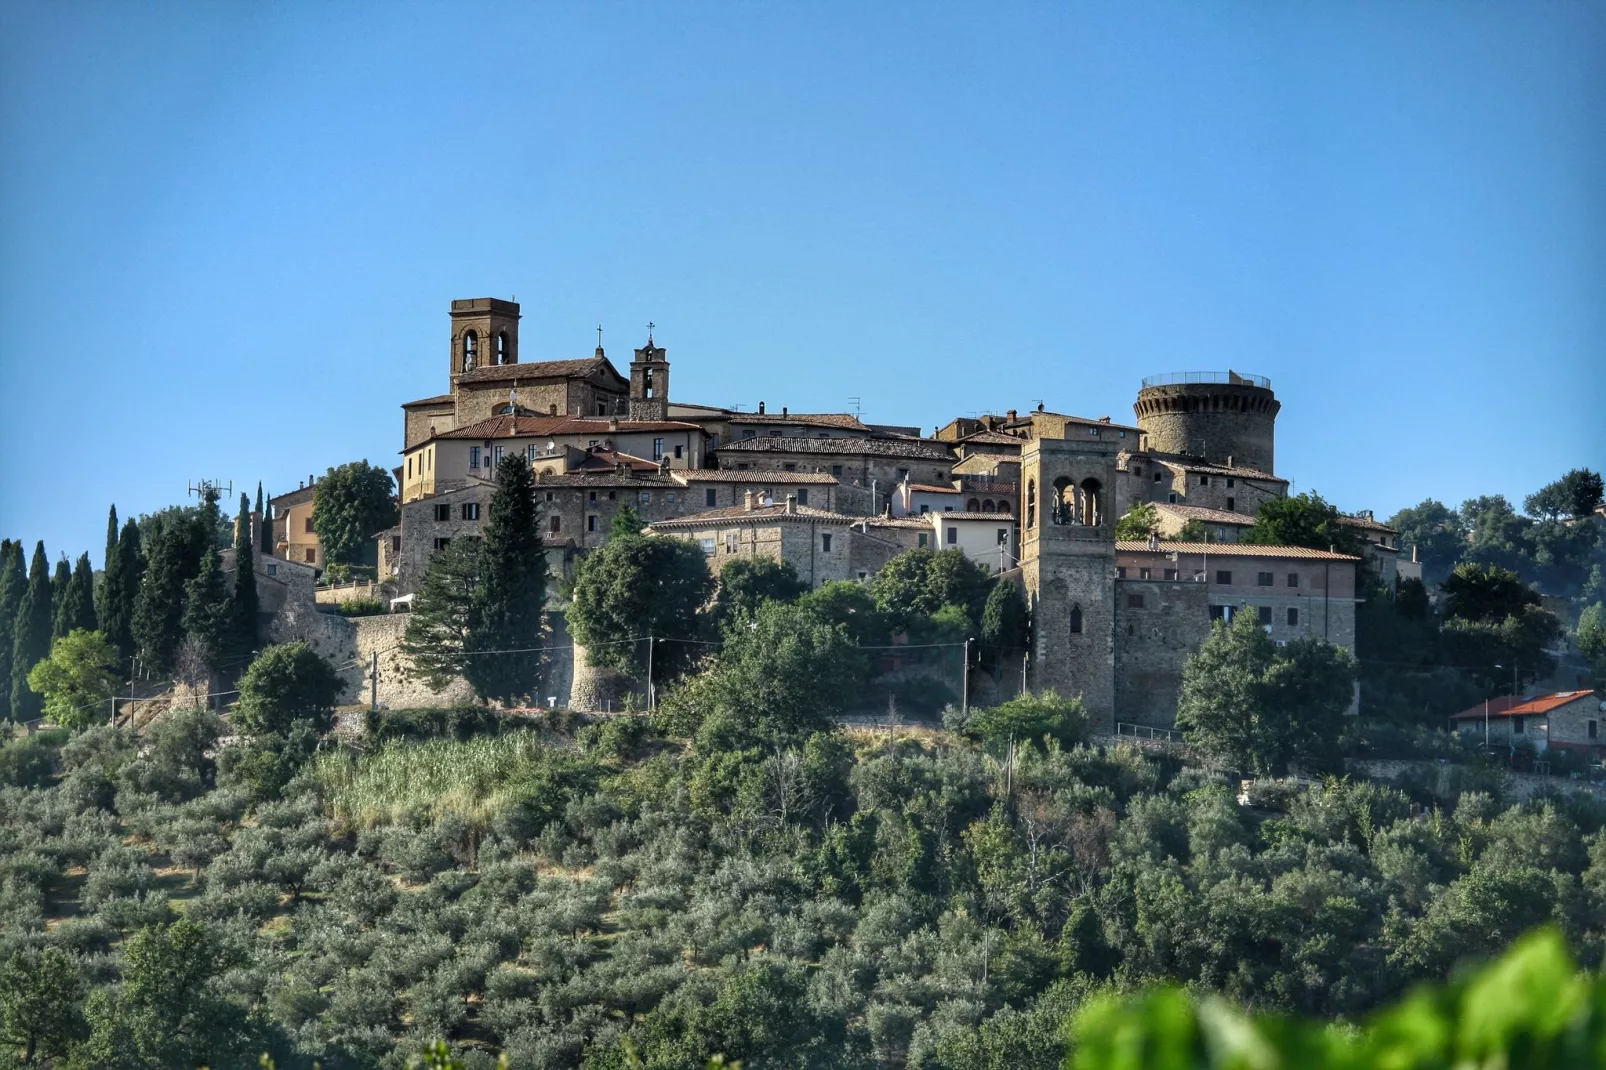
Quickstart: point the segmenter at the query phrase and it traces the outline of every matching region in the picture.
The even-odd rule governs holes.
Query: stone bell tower
[[[518,360],[518,331],[521,315],[518,303],[492,298],[455,299],[451,303],[451,336],[449,362],[449,379],[454,391],[459,378],[465,373],[492,366],[517,364]]]
[[[649,337],[645,346],[634,351],[634,358],[630,365],[629,419],[663,421],[668,419],[669,379],[670,366],[664,348],[656,346],[649,330]]]
[[[1095,730],[1114,730],[1115,578],[1114,496],[1118,443],[1101,439],[1033,439],[1024,445],[1021,458],[1022,579],[1032,615],[1032,689],[1054,689],[1065,697],[1081,696]]]

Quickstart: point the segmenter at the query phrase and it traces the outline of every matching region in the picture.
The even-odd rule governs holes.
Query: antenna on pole
[[[226,484],[221,480],[215,480],[203,478],[187,485],[187,494],[200,498],[204,500],[209,492],[215,494],[221,499],[226,495],[232,496],[233,491],[232,480]]]
[[[857,419],[862,417],[861,397],[857,396],[852,396],[847,399],[852,406],[852,412]]]

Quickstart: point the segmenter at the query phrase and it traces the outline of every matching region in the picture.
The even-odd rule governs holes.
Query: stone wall
[[[1115,584],[1115,704],[1117,721],[1161,728],[1173,727],[1184,664],[1209,635],[1210,627],[1206,584],[1182,581],[1118,580]]]
[[[322,586],[315,589],[314,595],[316,603],[327,605],[341,605],[349,602],[366,600],[385,601],[388,597],[385,588],[377,583],[353,583],[339,586]]]

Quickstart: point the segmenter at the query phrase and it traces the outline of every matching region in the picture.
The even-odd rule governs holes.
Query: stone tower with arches
[[[634,351],[634,358],[630,367],[629,415],[631,419],[661,421],[668,420],[670,366],[664,348],[656,346],[650,332],[646,345]]]
[[[1033,439],[1023,446],[1021,461],[1021,578],[1032,614],[1031,687],[1038,691],[1051,688],[1066,696],[1081,696],[1096,732],[1113,730],[1116,609],[1114,604],[1116,573],[1114,495],[1119,444],[1099,438],[1084,439]]]
[[[451,306],[450,381],[454,388],[461,375],[479,368],[518,363],[518,332],[520,313],[519,304],[494,298],[452,300]]]

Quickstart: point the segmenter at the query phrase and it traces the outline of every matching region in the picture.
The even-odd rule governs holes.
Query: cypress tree
[[[14,627],[27,579],[23,560],[21,543],[7,540],[0,547],[0,720],[11,720],[11,673]]]
[[[470,649],[525,652],[498,654],[469,658],[464,673],[478,695],[507,702],[532,693],[538,686],[544,659],[541,652],[529,649],[541,645],[544,628],[544,606],[548,574],[532,471],[528,465],[510,457],[498,465],[488,518],[483,529],[480,582],[474,592],[469,611]]]
[[[235,580],[230,606],[230,645],[234,654],[243,659],[257,648],[257,625],[258,603],[255,579],[255,554],[252,542],[251,520],[246,494],[240,495],[240,511],[237,519],[235,535]],[[258,496],[260,517],[261,488],[259,483]]]
[[[104,592],[100,628],[125,660],[133,655],[136,649],[132,633],[132,623],[145,566],[139,529],[135,520],[131,518],[125,522],[114,554],[108,563],[103,581]]]
[[[230,643],[230,600],[217,551],[209,547],[204,553],[196,576],[185,583],[181,624],[184,632],[198,641],[208,666],[216,669],[227,654]],[[175,651],[179,639],[174,638]]]
[[[103,559],[101,579],[94,586],[94,599],[97,621],[104,621],[105,613],[105,576],[110,570],[119,539],[119,528],[116,508],[114,503],[109,510],[105,552]]]
[[[34,720],[42,715],[43,697],[27,686],[27,676],[34,666],[50,654],[52,606],[50,568],[42,540],[36,544],[14,626],[10,688],[11,714],[14,721]]]
[[[95,581],[89,556],[86,552],[81,554],[75,565],[67,591],[61,619],[56,622],[61,636],[75,630],[95,631],[99,627],[94,600]]]
[[[71,566],[63,555],[55,565],[51,583],[51,636],[53,640],[66,634],[66,620],[67,596],[72,574]]]
[[[162,673],[170,671],[174,666],[177,647],[182,638],[187,581],[194,576],[185,575],[192,533],[188,524],[157,529],[148,550],[144,574],[140,582],[131,623],[131,631],[139,656],[148,667]]]
[[[272,556],[274,551],[273,524],[273,508],[270,500],[266,500],[260,515],[259,527],[260,535],[260,551],[264,557]]]

